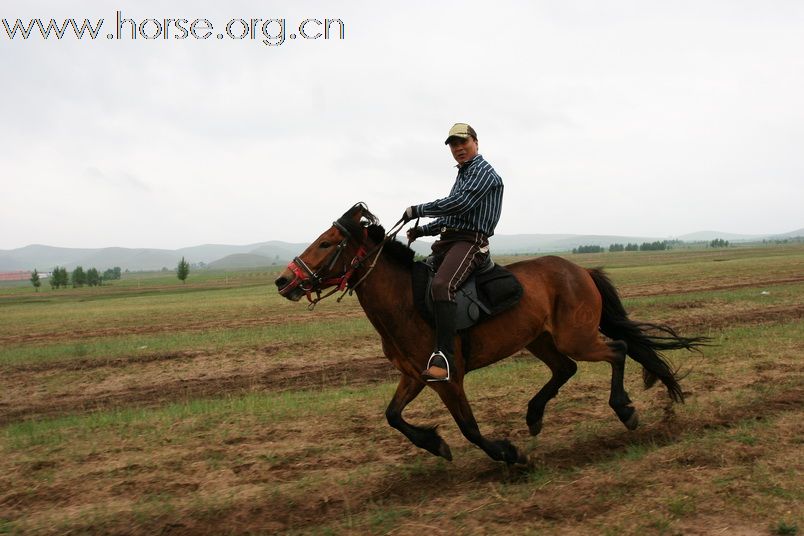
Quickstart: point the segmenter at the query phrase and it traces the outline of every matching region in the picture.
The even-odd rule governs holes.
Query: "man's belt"
[[[442,237],[446,234],[449,239],[450,235],[456,235],[473,239],[475,238],[475,235],[479,234],[482,240],[487,240],[488,238],[486,234],[476,230],[471,230],[452,228],[444,226],[440,228],[440,233]]]

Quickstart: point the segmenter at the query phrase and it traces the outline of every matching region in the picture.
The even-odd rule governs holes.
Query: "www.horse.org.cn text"
[[[115,17],[114,26],[110,28],[102,17],[96,20],[67,18],[61,20],[36,18],[26,19],[2,19],[2,30],[0,34],[10,40],[49,39],[61,40],[67,38],[94,40],[100,39],[115,40],[183,40],[187,39],[204,40],[212,39],[260,42],[267,46],[279,46],[290,40],[345,40],[345,24],[340,18],[303,18],[296,24],[289,25],[286,18],[231,18],[224,24],[217,24],[205,18],[147,18],[141,19],[127,18],[118,10]]]

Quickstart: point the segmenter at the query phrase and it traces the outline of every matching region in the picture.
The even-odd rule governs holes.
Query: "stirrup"
[[[449,359],[439,350],[432,353],[427,363],[426,368],[420,375],[428,382],[446,382],[450,381],[451,373]],[[428,372],[432,365],[432,362],[435,357],[440,357],[444,360],[446,367],[447,375],[443,378],[431,376]]]

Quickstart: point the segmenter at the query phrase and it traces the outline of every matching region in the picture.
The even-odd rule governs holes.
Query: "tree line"
[[[618,243],[614,243],[609,246],[609,252],[634,251],[639,251],[639,245],[635,243],[622,244]]]
[[[672,243],[677,241],[656,241],[654,242],[645,242],[639,245],[635,243],[622,244],[616,243],[609,245],[608,252],[635,251],[657,251],[671,249]],[[597,245],[586,245],[573,248],[572,253],[600,253],[605,251],[604,247]]]
[[[94,267],[85,271],[82,266],[78,266],[69,274],[66,268],[57,266],[52,271],[49,282],[53,289],[57,289],[71,285],[74,288],[86,286],[101,286],[104,281],[115,280],[121,279],[122,271],[120,267],[116,267],[105,270],[102,274]],[[178,279],[185,283],[190,271],[190,265],[183,256],[176,269]],[[36,268],[31,275],[30,281],[38,293],[41,282],[40,276]]]
[[[636,251],[659,251],[670,250],[675,246],[684,242],[677,240],[662,240],[664,241],[644,242],[642,244],[632,243],[623,244],[621,243],[614,243],[609,245],[608,252]],[[584,245],[572,249],[572,253],[600,253],[605,251],[604,247],[597,245]],[[710,248],[729,247],[729,242],[722,239],[715,239],[708,243]]]
[[[641,244],[611,244],[608,250],[612,252],[623,251],[663,251],[669,249],[673,249],[674,245],[684,243],[680,240],[663,240],[660,242],[644,242]],[[601,246],[580,246],[572,250],[573,253],[602,253],[606,250]],[[708,243],[710,248],[725,248],[729,247],[729,241],[721,238],[716,238]]]
[[[572,253],[599,253],[604,251],[604,248],[598,245],[586,245],[580,246],[572,249]]]
[[[50,286],[55,289],[72,285],[73,288],[86,286],[101,286],[104,281],[115,280],[121,279],[122,271],[120,267],[116,267],[105,270],[102,274],[94,267],[85,271],[83,267],[78,265],[70,274],[66,268],[57,266],[53,270],[49,279]],[[38,273],[35,269],[30,280],[36,289],[40,286]]]

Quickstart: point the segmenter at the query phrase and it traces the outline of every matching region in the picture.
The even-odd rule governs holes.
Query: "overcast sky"
[[[309,242],[356,201],[363,201],[390,227],[407,206],[446,196],[456,173],[444,139],[453,122],[470,122],[478,132],[480,151],[505,180],[505,198],[498,234],[539,233],[611,234],[668,237],[703,230],[758,234],[787,232],[804,226],[804,4],[799,1],[700,0],[431,2],[325,1],[260,2],[2,1],[0,13],[12,26],[17,19],[106,19],[97,40],[32,36],[10,40],[0,23],[0,186],[0,250],[36,243],[68,247],[180,247],[211,243],[245,244],[271,240]],[[106,39],[115,29],[115,10],[132,19],[208,19],[214,27],[210,38],[162,39]],[[267,47],[258,22],[255,39],[216,39],[231,19],[284,18],[286,41]],[[289,39],[302,20],[342,19],[345,38]],[[311,37],[318,31],[313,21],[304,28]],[[269,36],[279,34],[279,23],[270,23]],[[144,32],[153,36],[157,26],[148,22]]]

